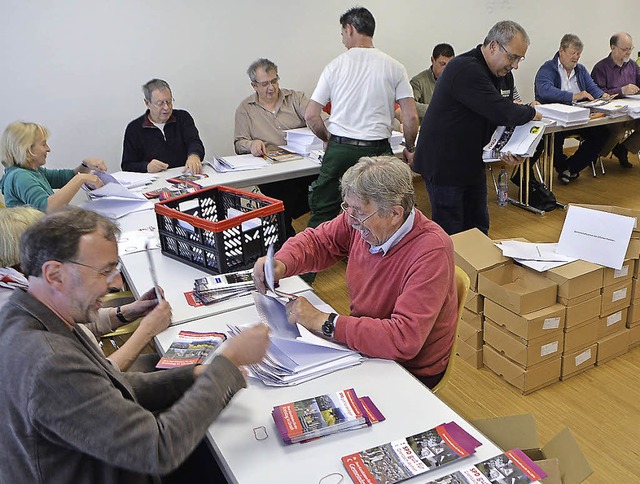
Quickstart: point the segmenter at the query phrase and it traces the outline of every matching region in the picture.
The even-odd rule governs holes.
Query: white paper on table
[[[123,171],[119,171],[112,174],[113,178],[119,183],[129,188],[140,187],[151,183],[157,179],[157,175],[147,173],[129,172]]]
[[[131,213],[154,209],[154,204],[148,200],[144,199],[138,199],[111,197],[106,197],[87,201],[79,205],[82,208],[93,211],[111,219],[117,219],[122,217]]]
[[[520,260],[525,260],[551,262],[561,262],[560,266],[565,263],[576,261],[576,258],[557,253],[557,243],[533,243],[518,241],[504,241],[496,245],[501,249],[504,256]]]
[[[565,261],[561,262],[560,261],[554,262],[540,261],[520,259],[514,258],[514,260],[522,265],[530,268],[539,272],[543,272],[569,263],[569,261]]]
[[[570,206],[566,217],[559,240],[557,251],[562,254],[579,258],[587,261],[616,269],[621,269],[629,243],[636,218],[575,206]]]
[[[91,198],[116,197],[130,199],[134,199],[147,200],[144,196],[139,193],[133,192],[126,187],[116,182],[111,182],[113,183],[108,183],[101,187],[93,190],[88,193]]]
[[[153,226],[154,227],[146,227],[138,230],[123,232],[120,235],[118,239],[118,251],[119,255],[134,253],[146,250],[146,245],[148,240],[150,249],[159,249],[161,246],[157,227]]]

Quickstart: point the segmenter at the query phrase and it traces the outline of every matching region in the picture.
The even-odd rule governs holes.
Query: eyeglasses
[[[364,225],[365,222],[374,215],[378,213],[381,210],[379,209],[362,219],[358,218],[355,216],[351,214],[350,209],[352,209],[352,207],[348,206],[345,201],[341,203],[341,208],[343,211],[345,213],[354,221],[359,225]]]
[[[255,85],[258,85],[262,87],[268,87],[269,85],[276,86],[279,82],[279,76],[276,76],[276,77],[270,80],[260,82],[258,81],[253,81]]]
[[[150,103],[159,108],[161,108],[166,104],[167,107],[171,107],[173,104],[175,100],[173,98],[169,100],[160,100]]]
[[[71,260],[61,261],[59,262],[65,263],[69,263],[79,265],[90,269],[94,271],[100,275],[106,278],[107,284],[111,283],[121,271],[122,267],[121,263],[119,261],[113,269],[99,269],[94,267],[77,261]]]
[[[627,53],[631,53],[633,51],[634,47],[635,46],[631,46],[627,48],[623,48],[617,45],[614,45],[623,52]]]
[[[525,60],[525,57],[514,54],[513,54],[506,49],[501,43],[496,41],[497,43],[503,51],[507,54],[507,58],[508,58],[511,64],[517,63],[521,62]]]

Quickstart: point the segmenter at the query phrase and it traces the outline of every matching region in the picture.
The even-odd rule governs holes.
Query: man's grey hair
[[[61,262],[76,260],[80,257],[79,250],[80,239],[85,235],[95,232],[100,232],[105,239],[115,241],[120,232],[117,226],[111,221],[103,216],[96,213],[75,207],[67,207],[65,209],[46,216],[32,225],[22,234],[20,242],[20,264],[25,276],[41,277],[43,263],[53,260]]]
[[[343,199],[347,195],[352,195],[366,203],[375,202],[382,214],[388,214],[393,206],[403,206],[405,218],[415,206],[415,197],[412,174],[406,163],[393,156],[379,156],[377,157],[363,157],[353,166],[346,171],[341,180],[341,191]]]
[[[278,68],[276,64],[270,60],[266,58],[260,58],[255,61],[249,66],[247,70],[247,74],[252,82],[256,82],[256,73],[259,68],[263,68],[266,73],[273,70],[278,74]]]
[[[574,34],[568,33],[563,36],[560,42],[560,49],[565,50],[571,46],[577,50],[582,51],[584,46],[583,42],[581,40],[578,36]]]
[[[504,46],[513,40],[516,35],[520,34],[527,46],[531,43],[528,35],[524,28],[516,22],[508,20],[504,20],[495,24],[490,30],[484,40],[483,46],[487,46],[491,41],[495,41]]]
[[[167,82],[161,79],[154,78],[143,85],[142,88],[144,96],[147,101],[151,102],[151,95],[153,91],[158,90],[162,91],[165,90],[169,90],[171,93],[171,88]]]

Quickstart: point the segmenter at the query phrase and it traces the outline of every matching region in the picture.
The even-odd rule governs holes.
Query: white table
[[[229,482],[246,484],[263,483],[318,483],[323,477],[333,473],[340,473],[345,477],[343,484],[349,484],[351,480],[342,464],[341,457],[359,451],[428,430],[442,423],[454,421],[482,443],[473,456],[428,474],[429,478],[440,477],[503,452],[439,399],[397,363],[388,360],[366,359],[363,364],[336,372],[297,386],[285,388],[270,388],[251,379],[247,389],[240,391],[209,428],[208,439]],[[270,413],[274,406],[352,387],[361,396],[369,396],[387,419],[372,427],[330,436],[304,444],[284,445],[281,440]],[[201,331],[227,331],[226,323],[245,324],[259,320],[254,307],[247,307],[224,314],[192,321],[182,326],[169,328],[156,338],[157,347],[164,353],[180,330]],[[254,429],[265,427],[268,437],[260,442],[254,436]],[[405,482],[411,483],[426,482],[425,474]],[[322,482],[335,484],[339,479],[334,476]]]

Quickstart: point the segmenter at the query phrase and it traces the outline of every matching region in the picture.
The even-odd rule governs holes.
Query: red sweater
[[[416,376],[432,376],[443,372],[446,368],[454,338],[457,318],[457,297],[455,281],[453,244],[448,235],[435,223],[416,210],[413,227],[386,255],[369,253],[370,245],[361,237],[358,231],[350,227],[344,213],[314,229],[310,228],[287,240],[275,257],[287,266],[286,276],[323,270],[348,255],[346,278],[350,299],[351,316],[339,316],[336,321],[334,339],[368,356],[396,360]]]

